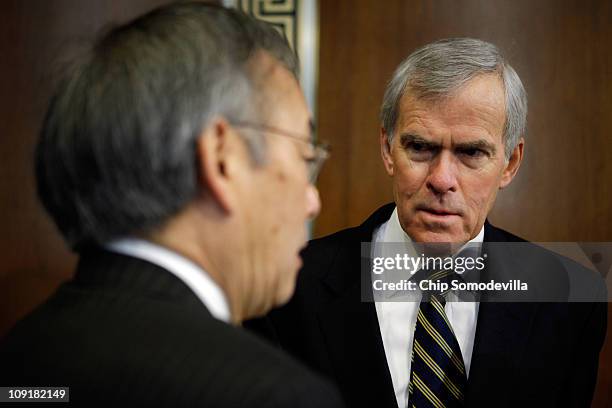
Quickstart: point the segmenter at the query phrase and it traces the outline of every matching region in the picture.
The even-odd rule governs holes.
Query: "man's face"
[[[393,180],[393,189],[400,222],[405,232],[416,242],[434,242],[465,243],[477,235],[494,203],[498,189],[502,188],[509,184],[517,170],[522,156],[522,140],[516,148],[510,161],[506,163],[502,138],[505,119],[505,96],[502,83],[497,76],[492,74],[475,77],[449,97],[439,100],[417,100],[408,91],[400,103],[399,117],[391,147],[386,140],[387,136],[383,129],[381,133],[381,150],[386,170]]]
[[[247,250],[251,276],[246,279],[250,284],[252,308],[256,314],[264,313],[272,307],[285,303],[293,295],[297,273],[302,264],[299,252],[307,243],[307,221],[318,214],[320,207],[318,192],[308,179],[306,160],[314,154],[310,147],[310,117],[304,97],[295,78],[279,64],[273,62],[265,82],[269,114],[258,123],[263,129],[259,134],[266,139],[266,153],[264,165],[254,166],[244,204],[248,208],[246,225],[248,238]],[[283,136],[284,131],[294,137]],[[266,127],[274,130],[265,131]]]

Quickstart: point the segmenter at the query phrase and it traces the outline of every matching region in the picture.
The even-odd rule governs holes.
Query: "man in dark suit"
[[[526,95],[519,78],[494,45],[474,39],[451,39],[432,43],[414,52],[399,66],[387,88],[382,106],[381,153],[386,171],[392,179],[395,203],[379,208],[363,224],[311,242],[303,253],[304,262],[294,298],[285,306],[251,325],[311,366],[335,379],[350,407],[507,406],[589,406],[596,379],[599,353],[606,333],[606,290],[600,277],[566,259],[559,257],[489,224],[486,219],[499,190],[509,185],[522,161],[527,108]],[[525,283],[517,290],[482,290],[463,302],[456,291],[433,291],[419,286],[411,293],[417,300],[392,301],[396,293],[376,294],[372,264],[373,256],[399,246],[398,254],[416,258],[427,255],[448,255],[455,258],[466,248],[475,248],[485,265],[473,283]],[[469,282],[472,275],[453,272],[453,281]]]
[[[68,243],[80,256],[74,279],[62,285],[52,297],[16,325],[0,344],[0,386],[69,386],[71,404],[90,406],[322,407],[340,407],[340,398],[332,385],[289,357],[237,326],[245,319],[263,314],[291,297],[300,263],[299,252],[306,242],[306,221],[318,213],[320,200],[309,176],[320,166],[327,152],[310,141],[310,116],[296,78],[297,60],[284,39],[272,27],[236,11],[202,3],[177,3],[151,12],[123,26],[111,30],[67,67],[49,106],[35,158],[39,197]]]

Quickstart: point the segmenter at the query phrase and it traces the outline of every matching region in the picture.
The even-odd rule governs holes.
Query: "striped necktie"
[[[439,293],[424,293],[418,312],[413,341],[411,371],[409,385],[409,407],[463,407],[467,377],[463,360],[459,345],[446,315],[444,308],[446,302],[443,295]],[[447,277],[453,272],[447,273],[436,272],[429,278],[433,280],[439,280]]]

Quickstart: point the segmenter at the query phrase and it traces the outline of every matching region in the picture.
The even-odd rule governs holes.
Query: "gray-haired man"
[[[567,299],[568,282],[585,282],[593,299],[606,299],[602,281],[592,274],[562,265],[559,259],[486,222],[499,190],[509,185],[519,169],[523,155],[527,108],[526,93],[519,78],[494,45],[474,39],[461,38],[437,41],[414,52],[397,69],[386,90],[381,112],[380,148],[384,166],[392,181],[395,202],[379,209],[361,225],[311,242],[304,252],[304,267],[299,276],[296,295],[287,306],[269,315],[277,342],[300,358],[336,380],[350,407],[496,406],[589,406],[597,376],[598,356],[605,335],[606,303],[494,302],[491,296],[469,301],[449,301],[453,293],[430,293],[420,301],[370,301],[374,288],[368,268],[362,268],[362,242],[372,242],[374,250],[393,245],[403,253],[419,258],[423,252],[453,255],[468,243],[480,253],[484,245],[490,251],[481,282],[504,276],[553,284],[555,296],[543,300]],[[497,242],[522,244],[530,256],[524,259],[491,244]],[[420,299],[423,293],[418,285],[415,293]]]
[[[66,69],[49,106],[35,158],[40,199],[68,242],[81,256],[74,279],[62,286],[49,300],[16,325],[0,346],[0,386],[70,386],[70,402],[82,406],[339,407],[340,398],[332,386],[293,360],[236,326],[244,319],[257,316],[290,299],[300,264],[299,252],[306,242],[306,221],[318,213],[320,204],[311,180],[327,153],[312,143],[310,116],[296,78],[297,59],[284,40],[272,27],[236,11],[202,3],[177,3],[154,11],[107,33]]]

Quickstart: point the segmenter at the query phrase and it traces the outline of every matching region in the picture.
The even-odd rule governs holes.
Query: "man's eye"
[[[416,142],[412,142],[409,146],[410,149],[416,152],[421,152],[426,150],[426,145],[422,143]]]
[[[425,143],[416,141],[412,141],[410,142],[409,142],[404,145],[405,149],[411,152],[420,153],[427,152],[431,150],[430,146]]]
[[[463,150],[462,149],[461,153],[466,156],[472,158],[479,158],[485,156],[486,154],[483,150],[475,148],[471,148]]]
[[[404,143],[404,148],[410,159],[414,161],[425,161],[429,160],[434,156],[436,152],[436,148],[429,144],[417,141],[411,141],[405,144]]]

